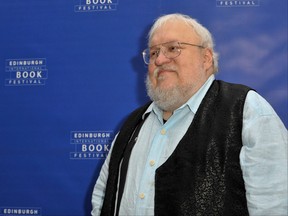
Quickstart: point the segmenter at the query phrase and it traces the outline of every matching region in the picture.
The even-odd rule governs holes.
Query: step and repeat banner
[[[1,0],[0,25],[1,36],[0,47],[0,216],[21,215],[80,216],[89,215],[91,210],[91,194],[100,169],[108,153],[112,141],[124,120],[131,111],[148,101],[144,84],[147,68],[142,60],[141,52],[146,48],[148,30],[155,19],[160,15],[177,12],[187,14],[197,19],[212,32],[216,43],[216,49],[220,54],[220,68],[217,78],[236,83],[246,84],[255,89],[269,101],[287,127],[287,0],[126,0]]]

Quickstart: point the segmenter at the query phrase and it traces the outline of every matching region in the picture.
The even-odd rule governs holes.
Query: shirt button
[[[166,134],[166,130],[164,129],[162,129],[161,132],[162,135],[165,135]]]
[[[155,164],[155,160],[150,160],[149,162],[150,166],[154,166]]]
[[[140,193],[139,196],[141,199],[144,199],[145,195],[144,193]]]

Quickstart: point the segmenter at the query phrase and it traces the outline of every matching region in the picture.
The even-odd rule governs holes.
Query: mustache
[[[166,71],[177,72],[177,68],[174,66],[162,65],[157,67],[156,67],[153,72],[154,77],[158,77],[159,72],[162,71]]]

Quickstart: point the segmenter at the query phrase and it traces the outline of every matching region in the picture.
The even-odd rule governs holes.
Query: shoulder
[[[273,108],[266,99],[264,99],[261,95],[254,91],[249,91],[246,98],[245,103],[245,109],[247,114],[252,114],[252,112],[255,117],[258,116],[264,116],[273,115],[277,115],[274,110]]]
[[[219,86],[219,88],[231,90],[241,90],[249,92],[247,91],[252,90],[254,90],[250,87],[242,84],[234,83],[232,83],[220,80],[215,80],[214,83]]]

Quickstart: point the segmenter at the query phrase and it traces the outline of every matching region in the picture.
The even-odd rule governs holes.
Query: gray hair
[[[187,15],[176,13],[174,14],[164,15],[157,18],[150,30],[148,34],[148,44],[150,44],[151,39],[153,36],[156,30],[158,29],[169,20],[177,20],[185,22],[187,24],[192,27],[196,34],[200,37],[201,41],[201,46],[209,48],[212,50],[213,60],[213,73],[216,73],[218,70],[218,53],[214,51],[214,45],[213,38],[209,30],[202,25],[195,19],[194,19]]]

